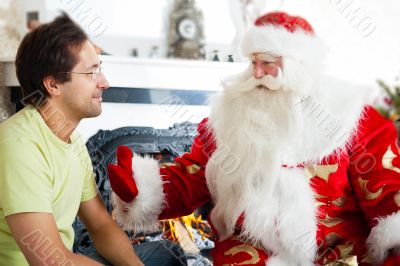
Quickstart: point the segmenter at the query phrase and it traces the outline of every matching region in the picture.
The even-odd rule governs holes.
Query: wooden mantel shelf
[[[104,72],[109,82],[111,87],[140,88],[165,89],[194,90],[206,90],[213,91],[217,90],[221,80],[226,77],[237,73],[245,69],[247,64],[240,63],[218,62],[188,60],[166,59],[155,59],[126,57],[108,56],[101,56]],[[9,87],[19,86],[15,74],[14,58],[0,58],[0,63],[5,63],[5,85]]]

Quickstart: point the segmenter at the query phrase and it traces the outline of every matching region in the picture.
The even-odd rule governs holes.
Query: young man
[[[99,116],[101,112],[102,94],[109,85],[101,69],[101,62],[87,36],[67,15],[63,14],[50,23],[42,25],[25,36],[19,48],[16,59],[17,76],[23,91],[26,107],[0,125],[0,265],[101,265],[88,257],[75,254],[71,251],[74,239],[72,224],[77,214],[85,224],[99,254],[114,265],[143,265],[134,250],[127,236],[112,219],[106,210],[97,191],[91,162],[86,147],[74,129],[82,119]],[[158,243],[156,247],[147,245],[147,251],[157,251],[161,247]],[[166,263],[172,258],[172,254],[163,258]],[[145,253],[139,246],[137,251]]]
[[[212,255],[214,265],[266,265],[270,266],[349,265],[400,265],[400,161],[397,134],[392,122],[382,117],[370,106],[366,106],[367,90],[321,75],[322,47],[306,19],[281,12],[273,12],[259,18],[254,26],[244,35],[242,46],[244,54],[249,57],[251,63],[245,72],[223,83],[223,91],[213,99],[210,117],[201,123],[191,151],[176,159],[174,163],[158,166],[157,161],[133,155],[127,147],[120,147],[117,152],[119,165],[109,165],[109,174],[118,221],[135,230],[151,230],[158,219],[187,215],[206,202],[213,201],[210,220],[218,236]]]

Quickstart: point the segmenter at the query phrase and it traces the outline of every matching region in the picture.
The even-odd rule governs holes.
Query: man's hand
[[[126,146],[119,146],[117,149],[117,165],[111,164],[108,165],[108,171],[110,183],[113,190],[119,197],[122,200],[126,202],[130,202],[138,195],[138,190],[135,182],[134,177],[132,166],[132,159],[133,155],[131,150]]]
[[[79,218],[85,225],[95,246],[98,253],[113,265],[139,266],[143,266],[143,264],[135,253],[130,241],[126,234],[122,230],[112,219],[105,208],[100,196],[98,194],[96,197],[87,201],[81,203],[78,213]],[[84,265],[83,263],[78,265]]]

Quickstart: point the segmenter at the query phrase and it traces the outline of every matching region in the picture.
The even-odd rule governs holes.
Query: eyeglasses
[[[80,74],[89,75],[87,76],[91,75],[92,80],[96,80],[100,74],[100,72],[101,74],[103,69],[100,65],[100,67],[96,67],[92,72],[75,72],[71,71],[67,72],[58,72],[61,73],[65,73]]]

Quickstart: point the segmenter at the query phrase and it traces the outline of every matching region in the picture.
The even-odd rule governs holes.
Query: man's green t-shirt
[[[0,265],[27,265],[27,261],[17,245],[6,222],[5,217],[13,214],[25,212],[37,212],[52,213],[54,217],[61,237],[66,247],[72,249],[74,234],[72,224],[77,214],[81,202],[94,198],[97,192],[91,161],[85,145],[77,133],[71,134],[71,144],[62,141],[50,130],[37,110],[33,106],[28,106],[4,122],[0,126]]]

